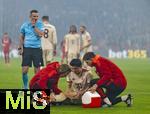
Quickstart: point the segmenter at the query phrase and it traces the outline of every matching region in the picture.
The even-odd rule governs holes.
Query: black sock
[[[118,103],[122,102],[122,101],[121,97],[117,97],[119,98],[115,98],[112,102],[112,105],[114,105]]]

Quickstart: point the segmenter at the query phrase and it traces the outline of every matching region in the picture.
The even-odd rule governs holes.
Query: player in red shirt
[[[59,97],[64,97],[63,93],[62,92],[58,87],[58,84],[59,78],[65,76],[70,73],[71,70],[70,69],[68,65],[66,64],[62,64],[61,66],[58,62],[54,62],[49,64],[44,68],[42,69],[31,79],[30,83],[29,87],[30,85],[30,89],[50,89],[51,93],[53,93],[53,97],[54,96],[57,98],[55,99],[56,101],[58,97],[58,100],[63,99]],[[56,95],[61,95],[59,96]]]
[[[10,50],[11,40],[8,35],[8,33],[4,33],[2,40],[2,45],[4,56],[5,62],[7,65],[10,61],[9,54]]]
[[[101,55],[96,55],[92,52],[89,52],[84,55],[83,59],[87,64],[88,65],[92,67],[95,67],[97,73],[100,78],[99,79],[95,79],[91,81],[91,86],[92,86],[89,90],[93,92],[95,91],[99,92],[99,93],[103,99],[104,105],[106,106],[110,106],[116,104],[120,102],[125,102],[129,108],[131,105],[131,100],[132,102],[131,95],[132,94],[125,95],[120,97],[116,97],[124,91],[127,85],[127,83],[126,79],[124,75],[120,69],[119,67],[109,60],[105,58],[100,56]],[[105,92],[103,91],[106,90]]]

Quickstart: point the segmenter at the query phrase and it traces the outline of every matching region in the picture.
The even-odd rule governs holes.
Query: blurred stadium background
[[[41,16],[46,15],[50,16],[50,22],[56,26],[58,38],[57,52],[61,51],[60,50],[60,43],[64,36],[68,31],[70,25],[75,24],[78,28],[82,24],[86,25],[88,30],[92,36],[92,40],[94,48],[94,51],[106,57],[114,58],[113,61],[121,67],[127,78],[128,82],[128,86],[124,94],[130,92],[134,95],[134,104],[132,108],[126,108],[124,104],[120,104],[112,108],[108,109],[84,109],[79,106],[73,106],[51,107],[51,113],[54,114],[92,114],[133,114],[150,114],[150,88],[149,84],[150,78],[149,76],[150,72],[150,28],[150,0],[40,0],[42,1],[36,0],[0,0],[0,36],[1,38],[4,32],[8,32],[12,40],[13,45],[12,46],[13,51],[11,55],[17,57],[15,48],[16,48],[18,43],[19,29],[21,25],[24,21],[28,20],[29,12],[31,9],[35,9],[39,10]],[[10,65],[5,65],[2,58],[0,58],[0,89],[13,88],[22,88],[21,71],[21,59],[12,59]],[[66,86],[65,83],[65,79],[61,79],[59,86],[64,90]],[[33,70],[30,70],[29,74],[30,80],[33,75]],[[0,45],[0,57],[2,57],[1,49]],[[129,59],[115,59],[117,58],[131,58]],[[58,53],[58,59],[60,59]]]
[[[150,15],[149,10],[150,12],[150,1],[148,0],[107,0],[60,0],[45,0],[41,1],[35,0],[29,1],[31,0],[26,0],[22,1],[18,0],[0,0],[0,36],[2,36],[4,32],[8,32],[10,36],[13,40],[13,45],[12,49],[16,47],[18,40],[19,29],[21,25],[24,21],[28,20],[29,12],[31,9],[35,9],[39,10],[41,16],[46,15],[50,16],[50,22],[56,26],[58,37],[58,51],[60,46],[60,43],[64,36],[68,32],[70,24],[75,24],[78,28],[82,24],[86,25],[88,30],[91,34],[94,48],[94,50],[104,56],[113,56],[113,52],[117,53],[119,52],[123,54],[124,50],[125,50],[127,54],[129,50],[139,50],[139,52],[135,52],[135,56],[139,56],[144,57],[140,54],[138,55],[137,53],[141,53],[141,49],[145,51],[144,58],[150,55],[150,20],[149,22]],[[123,58],[125,55],[129,55],[124,53]]]

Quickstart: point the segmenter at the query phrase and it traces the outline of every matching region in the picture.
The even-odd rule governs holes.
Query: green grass
[[[80,106],[61,106],[51,107],[51,114],[150,114],[150,67],[150,59],[125,59],[123,60],[113,60],[123,71],[128,81],[128,85],[126,90],[125,90],[123,94],[130,93],[134,96],[134,103],[132,107],[131,108],[127,108],[124,103],[121,103],[111,108],[99,108],[87,109],[83,108]],[[15,59],[11,60],[11,64],[9,65],[5,65],[1,58],[0,61],[0,89],[8,89],[18,88],[18,89],[22,88],[22,84],[21,67],[20,59]],[[59,85],[62,90],[65,90],[66,86],[65,80],[64,78],[60,80]],[[33,75],[33,70],[31,67],[29,74],[29,78],[30,80]]]

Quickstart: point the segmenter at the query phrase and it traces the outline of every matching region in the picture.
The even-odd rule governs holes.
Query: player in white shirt
[[[47,63],[51,62],[56,54],[56,50],[57,38],[56,30],[55,26],[51,25],[49,22],[49,17],[47,16],[43,16],[42,19],[44,26],[44,34],[42,39],[41,40],[42,47],[43,53],[44,64],[46,65]]]
[[[79,58],[80,50],[80,36],[77,32],[77,29],[75,25],[71,25],[70,28],[69,33],[67,35],[66,34],[64,38],[65,42],[65,51],[66,55],[65,53],[67,60],[68,65],[72,59],[75,58]]]
[[[81,40],[82,44],[81,42],[81,51],[83,55],[82,56],[86,53],[88,52],[92,52],[93,50],[92,49],[92,45],[91,36],[89,32],[87,32],[86,27],[82,25],[83,26],[80,26]]]
[[[85,53],[94,51],[92,49],[92,45],[91,36],[89,32],[87,32],[86,27],[83,25],[80,26],[81,41],[82,42],[81,45],[81,51],[80,49],[81,53],[80,51],[81,59],[81,61]],[[93,72],[91,67],[89,67],[84,61],[83,66],[83,67],[91,71],[92,72]]]
[[[71,72],[67,77],[68,86],[68,90],[66,92],[66,97],[70,98],[71,99],[80,99],[83,94],[88,90],[90,86],[90,82],[92,78],[92,74],[89,72],[88,71],[88,70],[82,68],[82,64],[80,59],[74,59],[70,62]]]

